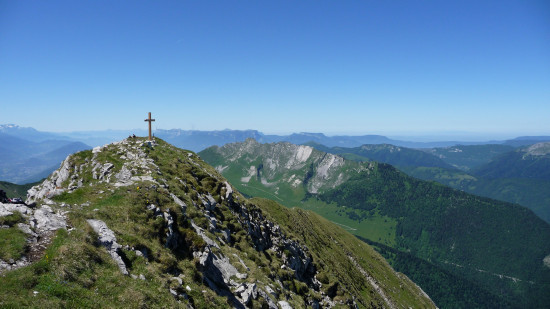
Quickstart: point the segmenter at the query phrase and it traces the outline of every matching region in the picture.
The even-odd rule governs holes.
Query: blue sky
[[[46,131],[69,131],[142,128],[148,111],[153,113],[155,129],[175,128],[203,130],[238,129],[256,129],[266,133],[319,132],[331,134],[442,135],[456,134],[480,136],[550,135],[550,1],[163,1],[0,1],[0,123],[14,123]]]

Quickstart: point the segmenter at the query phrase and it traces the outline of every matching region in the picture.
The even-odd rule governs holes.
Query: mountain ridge
[[[52,244],[44,253],[37,253],[31,265],[14,256],[15,263],[3,262],[0,266],[11,270],[3,274],[0,290],[0,306],[68,306],[72,307],[123,306],[148,306],[193,308],[222,307],[267,307],[344,306],[400,308],[412,305],[416,307],[436,307],[427,295],[404,275],[395,273],[379,254],[341,229],[312,213],[288,209],[268,200],[247,200],[220,175],[192,152],[176,148],[159,139],[150,144],[140,137],[80,152],[66,158],[59,169],[40,185],[30,188],[27,201],[31,207],[20,205],[7,208],[11,234],[24,229],[29,237],[50,237]],[[53,225],[57,228],[56,234],[40,234]],[[0,254],[13,254],[0,247]]]

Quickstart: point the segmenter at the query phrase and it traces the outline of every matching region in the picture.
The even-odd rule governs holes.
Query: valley
[[[229,144],[222,147],[212,147],[199,153],[202,158],[215,167],[246,195],[261,196],[278,201],[287,206],[313,210],[330,220],[346,227],[348,231],[372,242],[408,253],[430,263],[439,271],[450,272],[462,279],[465,285],[478,285],[485,289],[485,295],[493,294],[506,303],[517,304],[532,301],[545,302],[544,296],[549,286],[545,284],[550,274],[550,270],[544,267],[542,261],[550,250],[550,226],[524,207],[472,195],[430,182],[422,181],[408,176],[389,165],[372,161],[360,162],[338,159],[329,154],[313,150],[308,146],[299,146],[286,143],[262,144],[251,140],[241,143]],[[529,282],[540,282],[542,287],[533,288]],[[407,269],[400,270],[406,274],[417,266]],[[479,303],[484,303],[484,299],[478,299]]]

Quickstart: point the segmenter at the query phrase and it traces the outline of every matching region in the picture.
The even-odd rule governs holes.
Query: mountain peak
[[[93,302],[96,306],[221,307],[314,307],[353,306],[400,307],[413,304],[419,307],[436,307],[429,298],[407,278],[394,272],[373,249],[329,222],[309,212],[291,210],[266,200],[247,200],[213,168],[202,161],[195,153],[176,148],[159,139],[150,144],[143,138],[129,138],[122,141],[74,154],[66,158],[59,169],[40,185],[29,190],[24,219],[30,233],[36,233],[36,227],[50,219],[39,219],[36,213],[47,213],[49,218],[59,218],[51,229],[59,229],[47,252],[37,253],[38,261],[9,276],[0,288],[0,298],[4,305],[17,307],[17,301],[36,291],[30,303],[34,306],[72,305],[78,307]],[[20,279],[18,274],[32,272],[35,280],[22,288],[12,289]],[[58,292],[52,293],[52,284]]]
[[[19,128],[19,126],[14,124],[2,124],[1,126],[0,124],[0,129],[14,129]]]

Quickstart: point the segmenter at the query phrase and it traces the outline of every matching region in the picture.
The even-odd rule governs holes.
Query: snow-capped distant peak
[[[0,125],[0,129],[15,129],[19,128],[19,126],[14,124],[2,124],[4,125]]]

